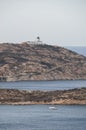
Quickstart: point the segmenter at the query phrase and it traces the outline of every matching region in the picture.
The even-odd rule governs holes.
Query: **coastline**
[[[81,89],[76,88],[75,89],[67,90],[63,90],[47,91],[34,90],[36,91],[29,90],[25,90],[11,89],[0,89],[0,105],[22,105],[43,104],[49,104],[56,105],[60,104],[67,105],[86,105],[86,88],[79,88]]]
[[[55,101],[51,102],[34,102],[30,101],[26,102],[9,102],[1,103],[0,101],[0,105],[86,105],[86,101],[82,101],[78,100],[79,101],[73,100],[60,100],[62,101],[53,102]]]

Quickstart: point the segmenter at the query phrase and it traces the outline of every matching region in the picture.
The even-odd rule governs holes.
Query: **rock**
[[[82,88],[78,89],[64,90],[48,91],[37,91],[25,90],[9,89],[0,89],[0,104],[12,104],[17,105],[22,104],[20,105],[24,104],[22,105],[27,104],[81,104],[86,105],[86,88]]]
[[[53,46],[44,44],[30,44],[26,42],[19,44],[12,44],[6,43],[0,44],[0,81],[13,81],[32,80],[68,80],[73,79],[71,80],[80,79],[86,79],[86,57],[78,54],[74,52],[69,50],[62,47],[57,46]]]

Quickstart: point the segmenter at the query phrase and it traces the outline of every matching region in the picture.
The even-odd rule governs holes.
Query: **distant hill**
[[[86,57],[78,54],[65,48],[57,46],[53,46],[44,44],[31,44],[27,42],[23,42],[25,43],[17,44],[12,44],[6,43],[0,44],[0,81],[13,81],[32,80],[67,80],[74,79],[72,80],[79,79],[86,79]]]

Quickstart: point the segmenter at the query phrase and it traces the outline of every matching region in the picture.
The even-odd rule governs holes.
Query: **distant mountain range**
[[[28,42],[23,42],[25,43],[17,44],[12,44],[6,43],[0,44],[0,81],[13,81],[32,80],[69,80],[82,79],[86,79],[86,57],[75,52],[70,50],[63,47],[47,45],[48,44],[32,44]]]

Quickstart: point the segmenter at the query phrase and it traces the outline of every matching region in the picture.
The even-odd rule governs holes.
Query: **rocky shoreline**
[[[60,104],[75,105],[77,104],[82,105],[86,105],[86,88],[79,88],[81,89],[76,88],[74,89],[68,90],[64,90],[48,91],[42,91],[38,90],[34,91],[30,90],[25,90],[9,89],[0,89],[0,104],[3,104],[8,105],[6,104],[15,105],[24,105],[39,104]]]

